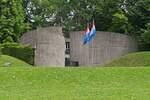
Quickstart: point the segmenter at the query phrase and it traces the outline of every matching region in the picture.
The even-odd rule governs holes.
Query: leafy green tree
[[[149,22],[150,18],[150,1],[148,0],[126,0],[125,5],[126,16],[128,16],[129,21],[132,25],[134,28],[133,33],[138,33],[134,35],[139,36],[141,35],[140,31],[141,29],[145,29],[146,28],[146,24]]]
[[[141,37],[142,39],[145,43],[150,45],[150,24],[149,22],[146,26],[146,29],[143,29],[142,32]]]
[[[110,31],[122,33],[131,35],[136,37],[140,37],[139,41],[140,39],[141,41],[143,36],[141,30],[141,29],[146,30],[148,30],[146,26],[150,19],[150,1],[148,0],[24,0],[25,4],[27,19],[30,23],[32,23],[33,28],[35,28],[39,26],[62,26],[65,31],[69,33],[69,31],[78,30],[82,30],[86,27],[87,23],[88,23],[92,22],[93,18],[95,21],[97,30],[104,31]]]
[[[126,15],[133,28],[132,32],[130,33],[134,34],[134,36],[138,38],[138,40],[140,47],[141,50],[150,50],[149,41],[150,41],[149,39],[150,35],[149,30],[150,12],[150,1],[148,0],[126,0],[125,5]]]
[[[26,17],[27,17],[26,19],[31,23],[33,28],[48,26],[54,26],[56,23],[56,21],[54,21],[56,18],[56,14],[58,10],[62,5],[62,1],[64,0],[24,0],[24,5],[26,13]]]
[[[111,29],[107,29],[110,31],[122,33],[128,34],[129,36],[130,31],[131,33],[132,27],[128,20],[128,16],[127,18],[124,14],[120,13],[116,13],[115,15],[114,13],[112,20],[112,24],[110,28]]]
[[[25,23],[25,14],[23,6],[22,7],[23,3],[22,0],[0,0],[0,43],[9,42],[17,42],[22,33],[29,29],[29,24]]]

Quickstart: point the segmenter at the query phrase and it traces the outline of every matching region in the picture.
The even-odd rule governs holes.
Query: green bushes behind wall
[[[16,43],[4,43],[6,44],[1,44],[0,47],[1,49],[0,50],[2,54],[12,56],[22,60],[32,65],[34,65],[34,50],[31,46],[27,46]]]

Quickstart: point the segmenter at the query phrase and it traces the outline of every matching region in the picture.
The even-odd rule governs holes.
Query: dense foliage
[[[34,49],[29,46],[25,46],[15,43],[4,43],[6,44],[1,44],[1,50],[2,54],[12,56],[22,60],[28,63],[33,65],[34,63]]]
[[[0,57],[2,55],[1,48],[1,44],[0,47]]]
[[[26,23],[25,22],[25,14],[23,6],[22,7],[23,3],[22,0],[0,0],[0,43],[11,42],[17,42],[22,33],[28,29],[29,29],[29,25]]]
[[[29,22],[32,26],[32,28],[42,27],[49,26],[62,26],[65,32],[69,33],[69,31],[78,30],[84,30],[87,24],[93,21],[93,18],[95,21],[97,30],[102,31],[111,31],[131,35],[138,39],[140,43],[139,44],[143,46],[144,45],[150,45],[149,37],[150,37],[149,25],[150,21],[150,1],[148,0],[1,0],[0,3],[0,42],[15,41],[17,41],[21,34],[29,28],[26,22]]]
[[[35,28],[39,26],[57,26],[62,25],[65,31],[79,30],[83,30],[86,25],[94,19],[96,23],[96,26],[97,30],[104,31],[110,31],[122,33],[131,35],[135,37],[139,40],[140,44],[150,44],[148,37],[150,37],[149,28],[148,29],[148,24],[150,20],[150,1],[148,0],[54,0],[56,1],[50,0],[24,0],[27,15],[27,19],[31,22],[34,28]]]

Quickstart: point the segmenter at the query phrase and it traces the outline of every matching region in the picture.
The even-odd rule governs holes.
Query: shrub
[[[0,47],[0,57],[2,53],[1,52],[1,44]]]
[[[6,44],[1,44],[0,48],[1,46],[1,50],[2,54],[12,56],[22,60],[32,65],[34,64],[34,49],[32,47],[25,45],[27,46],[16,43],[4,43]]]

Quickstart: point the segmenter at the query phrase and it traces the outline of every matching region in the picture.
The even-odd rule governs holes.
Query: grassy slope
[[[136,66],[134,67],[139,66],[150,66],[150,52],[138,52],[136,53],[132,53],[122,57],[118,59],[113,61],[110,63],[105,65],[105,66],[112,67],[118,66],[121,67],[131,67]]]
[[[24,68],[17,67],[19,68],[7,68],[1,67],[0,70],[0,100],[150,100],[150,68],[148,67],[143,68],[141,67],[134,67],[136,68],[130,67],[126,68],[122,67],[122,68],[117,67],[117,68],[113,67],[97,68],[32,68],[28,67]]]
[[[1,55],[0,58],[0,67],[10,66],[11,67],[22,67],[31,66],[29,64],[25,63],[25,62],[20,60],[16,58],[5,55]],[[10,64],[7,64],[8,63]]]

